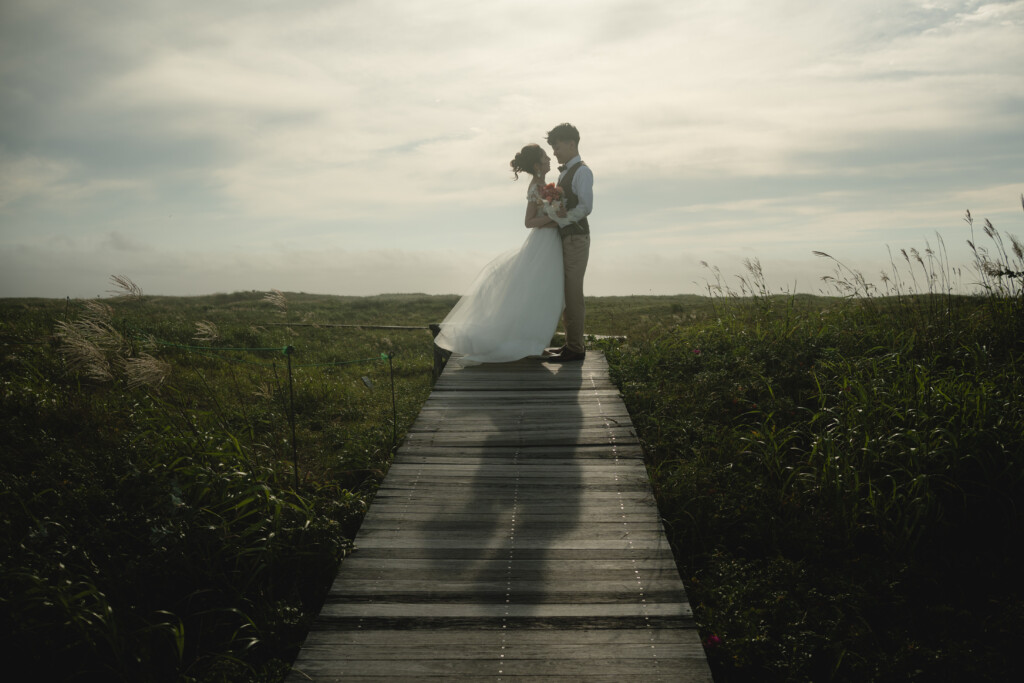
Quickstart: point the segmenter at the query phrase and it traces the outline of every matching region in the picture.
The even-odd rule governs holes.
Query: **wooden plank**
[[[671,550],[666,542],[664,546],[656,548],[592,548],[514,547],[514,562],[526,560],[548,560],[570,562],[581,562],[615,560],[651,560],[672,558]],[[420,559],[432,560],[437,559],[479,562],[498,559],[507,561],[511,550],[506,547],[483,549],[418,547],[400,548],[390,547],[364,548],[357,545],[353,553],[344,562],[354,562],[356,557],[393,560]]]
[[[338,659],[334,661],[322,660],[315,666],[303,662],[302,677],[288,680],[309,680],[332,682],[386,681],[390,683],[413,683],[426,680],[445,681],[509,681],[536,683],[575,681],[584,681],[596,683],[622,683],[626,681],[660,682],[711,681],[710,675],[703,674],[707,663],[693,658],[662,661],[653,659],[635,660],[612,660],[613,664],[599,664],[593,660],[564,660],[555,658],[540,660],[497,659],[492,660],[442,659],[391,660],[385,669],[375,666],[375,661]],[[600,673],[594,673],[598,666]]]
[[[364,557],[355,554],[346,560],[345,573],[340,573],[337,580],[377,578],[404,578],[408,576],[418,576],[427,571],[445,572],[452,577],[466,571],[482,577],[504,575],[508,572],[508,559],[483,560],[471,563],[460,560],[442,558],[422,559],[399,559]],[[555,579],[565,576],[573,578],[585,572],[593,575],[642,573],[645,577],[649,574],[657,576],[667,573],[678,576],[676,566],[671,557],[639,560],[605,559],[575,562],[543,559],[528,560],[516,559],[515,576],[522,578],[544,576]]]
[[[553,588],[543,580],[530,582],[520,581],[512,582],[475,580],[444,582],[426,575],[423,581],[396,581],[387,585],[381,585],[373,581],[345,583],[329,596],[328,601],[338,603],[366,603],[379,604],[383,601],[404,604],[455,604],[504,603],[511,590],[519,602],[533,605],[550,604],[592,604],[607,606],[613,604],[634,604],[639,598],[662,601],[685,601],[685,595],[679,585],[678,577],[668,581],[653,581],[644,585],[642,591],[628,581],[602,581],[590,578],[574,583],[568,583]]]
[[[593,374],[599,377],[607,376],[608,368],[607,361],[601,353],[590,354],[584,362],[568,364],[547,363],[532,359],[507,363],[497,363],[487,364],[485,369],[478,365],[465,366],[454,360],[445,371],[444,378],[448,380],[506,375],[526,376],[577,377]]]
[[[711,681],[688,601],[658,514],[631,421],[608,375],[603,355],[591,352],[583,363],[550,364],[535,360],[465,367],[449,364],[410,430],[378,492],[288,680],[347,681],[496,680],[537,681]]]
[[[600,376],[595,373],[586,373],[580,372],[575,375],[569,375],[564,371],[556,373],[542,372],[499,372],[477,373],[473,371],[464,371],[441,377],[434,387],[444,390],[454,387],[472,386],[483,387],[504,383],[561,390],[567,387],[583,385],[604,387],[613,385],[607,376]]]
[[[640,460],[628,460],[620,462],[589,462],[585,463],[551,458],[536,459],[520,462],[506,460],[498,462],[492,461],[467,462],[463,460],[438,457],[425,461],[411,462],[407,461],[393,464],[388,471],[389,476],[411,475],[421,472],[436,472],[441,475],[466,476],[481,474],[498,477],[508,477],[552,474],[565,474],[584,473],[603,476],[615,476],[622,473],[646,475],[646,469]]]
[[[508,511],[491,509],[482,511],[460,509],[419,509],[412,510],[385,510],[364,521],[362,528],[370,528],[407,521],[414,524],[458,524],[464,520],[480,521],[481,523],[492,524],[510,519]],[[660,521],[656,511],[651,509],[635,509],[627,511],[617,509],[595,508],[588,511],[584,518],[589,522],[600,524],[607,523],[655,523]],[[550,510],[544,511],[532,509],[518,512],[514,518],[522,524],[552,524],[560,521],[551,519],[553,516]]]
[[[377,491],[374,502],[393,499],[397,501],[419,502],[439,499],[450,507],[457,503],[467,507],[497,505],[500,499],[502,505],[515,499],[530,505],[563,507],[569,505],[607,506],[620,503],[645,504],[655,505],[653,495],[649,493],[624,491],[614,485],[596,485],[585,487],[545,486],[537,481],[534,489],[526,489],[525,484],[518,487],[501,484],[490,486],[482,484],[476,490],[472,485],[454,486],[435,485],[420,487],[414,481],[407,483],[386,484]]]
[[[499,644],[520,652],[521,656],[528,657],[541,653],[546,646],[560,649],[584,646],[597,646],[591,653],[578,649],[564,655],[570,658],[596,657],[601,658],[615,657],[615,648],[633,645],[656,646],[668,646],[676,650],[678,655],[701,654],[702,650],[693,650],[686,629],[579,629],[570,631],[548,632],[536,630],[514,630],[496,634],[490,631],[470,630],[450,630],[443,633],[421,630],[398,632],[387,630],[362,629],[342,632],[313,630],[306,643],[322,647],[334,644],[361,647],[393,647],[401,642],[413,649],[428,649],[437,657],[440,653],[437,648],[449,641],[459,642],[464,649],[451,652],[452,656],[469,655],[481,648],[489,648]],[[396,658],[403,657],[399,647],[391,654]]]
[[[509,503],[517,502],[521,512],[538,515],[572,515],[577,518],[586,518],[588,514],[603,513],[642,514],[646,511],[656,509],[653,496],[647,498],[640,494],[623,494],[620,499],[618,494],[592,490],[580,491],[580,495],[571,497],[565,496],[555,499],[543,497],[532,497],[536,492],[521,492],[518,496],[513,492],[501,497],[489,495],[486,501],[467,489],[459,495],[450,490],[440,491],[391,488],[379,491],[375,500],[379,507],[389,503],[389,512],[393,506],[402,506],[398,512],[407,512],[411,515],[428,515],[436,511],[490,514],[507,513]]]
[[[541,660],[546,659],[558,660],[591,659],[595,656],[600,659],[635,659],[652,657],[652,645],[647,639],[636,642],[619,642],[609,643],[614,646],[602,648],[596,655],[587,653],[579,642],[557,643],[536,641],[526,646],[513,644],[501,645],[492,641],[496,638],[492,634],[487,643],[473,646],[462,643],[454,659],[470,660],[494,656],[495,649],[500,649],[507,659]],[[435,637],[425,643],[415,645],[395,639],[379,644],[359,644],[359,659],[372,659],[391,656],[397,660],[420,659],[441,659],[437,653],[438,646],[446,644]],[[668,659],[703,657],[703,648],[694,643],[679,643],[669,647],[662,645],[662,651],[658,652],[659,658]],[[331,639],[323,637],[325,633],[319,632],[320,639],[312,638],[307,642],[306,647],[324,647],[324,658],[331,658]],[[638,630],[641,635],[645,630]]]
[[[633,430],[632,424],[625,418],[613,419],[603,415],[584,417],[578,414],[574,415],[548,414],[527,418],[518,413],[502,419],[487,418],[483,419],[449,417],[434,419],[419,419],[410,427],[409,432],[434,432],[443,430],[476,432],[485,431],[531,431],[537,429],[568,431],[583,429],[601,429],[612,427]]]
[[[476,534],[492,529],[509,527],[509,516],[505,514],[500,516],[463,515],[442,517],[433,515],[401,516],[380,514],[363,523],[360,532],[393,530],[407,532],[421,531],[425,534],[434,532],[445,534],[466,532]],[[588,532],[593,531],[595,536],[600,536],[610,530],[616,532],[642,530],[662,533],[663,529],[659,519],[649,517],[641,520],[624,521],[621,515],[603,520],[565,518],[555,519],[542,515],[524,515],[512,516],[512,525],[518,532],[538,528],[554,533],[561,533],[578,529]]]
[[[494,432],[480,435],[462,432],[412,433],[407,435],[406,440],[411,445],[441,447],[457,447],[473,444],[480,444],[481,440],[495,446],[583,445],[602,445],[632,438],[631,430],[581,429],[576,432],[554,431]]]
[[[577,619],[593,618],[598,619],[621,617],[642,619],[658,617],[688,619],[693,618],[688,602],[664,602],[649,604],[630,603],[626,604],[500,604],[452,603],[441,605],[430,604],[377,602],[370,604],[337,603],[326,602],[321,613],[322,617],[328,619],[376,618],[433,619],[445,618],[460,619],[478,619],[499,622],[503,619],[527,619],[564,618]]]
[[[488,462],[475,464],[456,461],[439,465],[434,463],[405,463],[400,467],[392,467],[389,473],[395,481],[408,479],[427,478],[457,482],[468,480],[487,481],[513,489],[525,482],[541,485],[544,481],[565,480],[593,480],[611,484],[628,481],[619,487],[623,493],[637,493],[631,488],[637,478],[646,483],[646,473],[642,462],[637,459],[619,460],[560,461],[552,459],[549,466],[543,459],[527,460],[519,462],[495,459]]]
[[[412,486],[404,487],[390,486],[379,490],[374,500],[378,504],[387,501],[400,505],[422,503],[452,508],[457,507],[469,510],[494,508],[507,509],[511,503],[516,502],[525,509],[529,509],[535,512],[542,510],[566,514],[573,510],[579,510],[582,518],[583,512],[595,509],[628,509],[632,506],[641,507],[655,507],[654,495],[642,493],[628,493],[612,490],[602,490],[596,487],[580,488],[574,490],[560,489],[554,491],[532,490],[511,490],[506,488],[476,489],[467,486],[459,488],[445,487],[419,488]]]
[[[483,389],[470,390],[465,387],[450,386],[446,391],[435,391],[427,400],[427,405],[433,408],[444,406],[462,407],[468,404],[490,405],[507,410],[523,399],[523,391],[510,390],[491,391]],[[542,403],[560,407],[573,406],[599,405],[616,401],[619,396],[617,389],[612,387],[593,389],[581,386],[570,389],[553,389],[540,395],[531,395],[530,401],[538,405]]]
[[[584,539],[564,539],[550,536],[538,539],[527,539],[517,540],[514,544],[502,537],[444,540],[429,540],[411,538],[407,536],[389,538],[377,536],[372,538],[356,538],[357,548],[403,548],[408,549],[421,548],[442,551],[453,549],[468,549],[477,550],[514,548],[517,552],[531,548],[555,550],[614,550],[631,551],[639,549],[655,549],[667,547],[660,538],[654,537],[641,538],[588,540]]]
[[[588,405],[538,406],[520,407],[516,409],[509,406],[496,409],[476,404],[460,405],[436,405],[422,411],[414,424],[420,424],[431,420],[449,423],[464,420],[472,420],[509,423],[515,421],[525,422],[536,421],[541,423],[554,421],[560,418],[567,420],[588,420],[595,421],[604,420],[629,423],[629,416],[618,409],[611,409],[605,404],[594,403]]]
[[[582,446],[575,444],[524,446],[504,446],[493,444],[485,446],[478,444],[464,444],[457,446],[439,446],[403,444],[401,451],[403,457],[402,462],[411,462],[413,458],[418,458],[418,462],[438,456],[450,458],[461,457],[488,459],[516,459],[520,461],[531,458],[590,459],[643,458],[642,448],[634,441]]]
[[[641,477],[646,481],[646,471],[639,459],[620,462],[595,462],[585,463],[569,461],[552,461],[536,460],[525,462],[510,462],[506,460],[479,464],[471,464],[463,462],[447,463],[404,463],[390,467],[388,475],[396,478],[426,476],[455,480],[484,478],[507,482],[512,487],[518,479],[543,478],[597,478],[614,482],[620,477]]]
[[[547,476],[537,472],[527,470],[510,475],[496,474],[483,470],[476,473],[454,474],[447,476],[442,472],[428,471],[421,472],[395,473],[389,484],[396,488],[408,486],[435,486],[443,488],[455,488],[469,485],[479,487],[515,490],[517,482],[520,485],[528,484],[536,486],[539,491],[554,489],[553,493],[557,494],[557,490],[569,487],[592,487],[598,490],[621,490],[638,481],[645,482],[646,478],[635,473],[625,471],[614,475],[603,472],[598,472],[562,470]],[[508,482],[514,476],[514,482]]]

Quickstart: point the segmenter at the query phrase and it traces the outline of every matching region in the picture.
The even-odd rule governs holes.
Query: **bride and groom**
[[[479,363],[512,361],[531,356],[540,356],[547,362],[581,361],[585,358],[583,331],[585,314],[583,282],[589,256],[590,240],[588,218],[593,206],[593,174],[579,156],[579,132],[572,124],[562,123],[547,133],[547,142],[560,165],[557,182],[548,184],[545,179],[551,169],[550,158],[538,144],[526,144],[510,163],[516,180],[521,173],[531,177],[526,197],[527,203],[524,225],[531,231],[520,249],[500,256],[487,265],[441,324],[435,344],[450,351],[457,360]],[[546,350],[561,318],[564,324],[566,345],[553,352]]]

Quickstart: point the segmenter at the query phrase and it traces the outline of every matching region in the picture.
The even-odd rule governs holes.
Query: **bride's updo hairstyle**
[[[516,154],[510,165],[517,180],[520,173],[533,174],[535,166],[540,162],[542,152],[542,148],[535,143],[525,145],[520,152]]]

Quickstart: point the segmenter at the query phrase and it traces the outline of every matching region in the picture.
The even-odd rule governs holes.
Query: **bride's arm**
[[[529,201],[527,206],[524,224],[526,228],[557,227],[557,223],[551,219],[545,214],[539,210],[539,205],[533,201]]]

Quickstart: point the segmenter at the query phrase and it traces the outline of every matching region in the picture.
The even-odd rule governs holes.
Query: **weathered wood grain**
[[[464,367],[449,363],[399,450],[287,681],[668,681],[711,681],[689,604],[661,524],[631,420],[609,376],[603,355],[591,351],[584,363],[550,364],[537,359]]]

